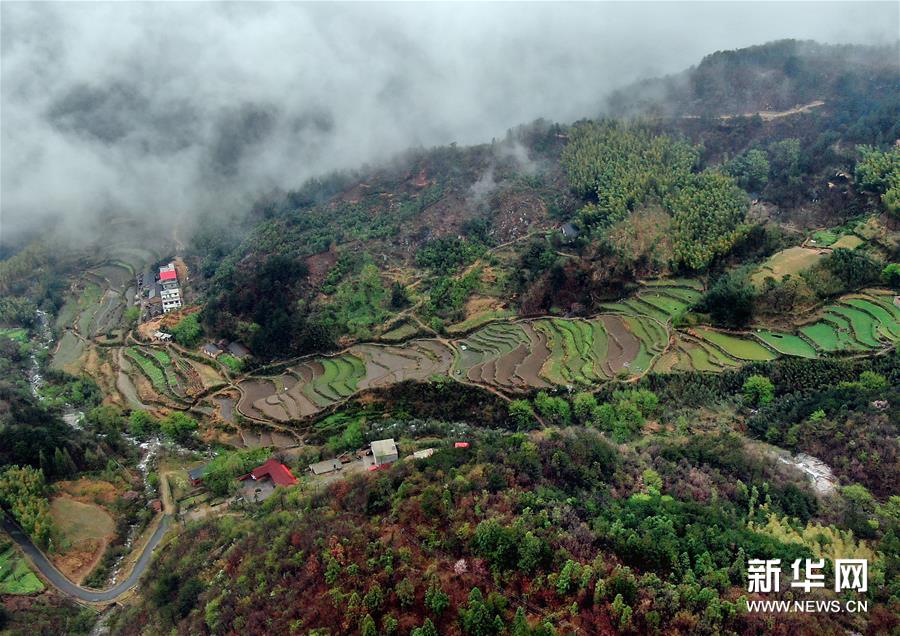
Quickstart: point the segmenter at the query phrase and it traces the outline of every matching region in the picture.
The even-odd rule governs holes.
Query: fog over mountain
[[[598,114],[606,94],[638,79],[680,71],[717,49],[736,48],[786,37],[831,42],[885,43],[897,39],[898,3],[803,3],[476,4],[345,4],[3,3],[2,11],[2,182],[0,186],[0,240],[7,244],[23,232],[62,219],[73,229],[84,228],[101,213],[155,215],[164,224],[201,211],[237,209],[269,189],[298,187],[307,177],[380,160],[411,146],[489,141],[510,127],[542,117],[564,122]]]

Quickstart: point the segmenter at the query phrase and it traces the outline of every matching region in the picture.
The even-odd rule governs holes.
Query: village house
[[[273,457],[249,473],[238,478],[238,481],[247,482],[241,490],[245,499],[260,501],[264,500],[273,494],[277,486],[285,487],[294,485],[299,482],[288,467]]]
[[[250,479],[257,481],[261,481],[270,480],[274,485],[281,486],[289,486],[297,484],[297,479],[293,475],[288,467],[273,457],[249,473],[238,478],[239,481],[244,481]]]
[[[215,344],[211,343],[206,343],[202,348],[202,352],[206,355],[214,359],[218,358],[223,352],[221,348]]]
[[[398,460],[399,456],[396,444],[393,438],[375,441],[370,444],[374,466],[380,466],[392,463]]]
[[[227,351],[233,356],[239,359],[243,359],[249,357],[251,354],[249,350],[242,343],[236,342],[230,342],[227,346]]]
[[[182,307],[182,298],[174,262],[159,268],[159,274],[158,278],[163,312],[167,313]]]

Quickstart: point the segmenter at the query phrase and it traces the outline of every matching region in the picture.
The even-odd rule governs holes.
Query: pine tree
[[[362,636],[377,636],[378,632],[376,625],[373,618],[370,614],[366,614],[366,615],[362,620],[360,624],[360,632]]]
[[[39,465],[40,469],[46,477],[52,476],[54,473],[54,469],[52,463],[48,459],[43,449],[39,449]]]
[[[426,619],[421,627],[412,630],[411,636],[439,636],[439,634],[431,619],[427,618]]]

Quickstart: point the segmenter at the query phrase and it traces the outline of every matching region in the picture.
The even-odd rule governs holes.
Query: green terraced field
[[[544,333],[547,337],[547,345],[550,351],[550,355],[541,370],[541,374],[549,381],[554,384],[563,385],[567,384],[569,381],[563,371],[566,351],[563,342],[563,338],[551,319],[536,320],[533,324],[534,328]]]
[[[612,313],[616,313],[630,315],[634,313],[634,309],[623,302],[618,303],[603,303],[598,306],[605,311]]]
[[[170,394],[170,389],[166,377],[163,371],[153,359],[144,355],[134,347],[130,347],[124,351],[128,357],[135,362],[148,377],[156,390],[164,394]]]
[[[707,329],[697,328],[696,332],[704,339],[720,348],[729,355],[740,360],[757,361],[764,361],[771,360],[777,357],[772,351],[755,341],[730,335]]]
[[[714,372],[722,370],[721,366],[712,362],[709,350],[697,343],[689,343],[683,348],[689,357],[690,366],[697,371],[706,372]]]
[[[815,344],[816,348],[828,352],[838,351],[840,348],[839,340],[836,329],[828,323],[822,322],[818,322],[813,324],[801,327],[800,332]]]
[[[361,360],[351,355],[347,354],[332,358],[324,358],[320,360],[324,370],[323,374],[315,378],[313,382],[314,387],[317,392],[335,401],[353,394],[356,390],[358,381],[365,375],[365,368]]]
[[[10,545],[7,549],[0,553],[0,594],[19,595],[26,595],[44,591],[44,585],[31,569],[25,559],[21,557],[14,546]]]
[[[688,308],[689,303],[672,297],[667,295],[652,293],[645,293],[640,296],[640,300],[657,308],[664,312],[663,321],[675,317],[682,314]]]
[[[834,328],[837,339],[839,350],[853,351],[866,350],[868,347],[857,340],[854,333],[850,320],[846,317],[837,313],[826,311],[821,320],[827,323]]]
[[[670,279],[658,279],[646,281],[643,283],[648,287],[668,287],[691,288],[695,290],[702,291],[703,285],[699,280],[682,278],[674,278]]]
[[[874,299],[853,298],[849,298],[843,301],[843,302],[872,316],[876,321],[875,329],[880,337],[885,339],[894,341],[900,338],[900,318],[895,317],[893,313],[881,303]]]
[[[667,308],[659,306],[649,301],[648,297],[642,295],[624,302],[624,304],[633,310],[625,315],[636,316],[649,316],[661,322],[667,322],[672,315]]]
[[[870,315],[858,309],[839,305],[831,305],[825,315],[836,314],[843,316],[849,321],[851,328],[856,340],[866,347],[872,348],[876,348],[881,345],[875,334],[875,319]]]
[[[867,313],[877,320],[878,324],[876,328],[883,338],[890,340],[895,340],[900,339],[900,320],[881,304],[874,300],[856,298],[852,298],[842,301],[846,304],[861,310]]]
[[[657,288],[654,290],[663,295],[672,297],[676,299],[681,300],[689,304],[694,304],[702,298],[703,293],[694,288],[669,286],[667,287]]]
[[[467,373],[471,369],[476,366],[496,359],[510,352],[521,344],[526,344],[528,339],[521,327],[511,323],[495,323],[485,327],[460,342],[460,353],[457,368]]]
[[[172,363],[171,359],[167,352],[157,349],[149,348],[144,350],[154,357],[158,361],[163,365],[168,365]]]
[[[777,332],[767,331],[759,331],[755,335],[761,340],[772,348],[781,353],[798,357],[813,358],[817,357],[817,353],[814,347],[805,340],[799,336]]]
[[[622,318],[635,336],[642,341],[650,352],[657,353],[662,351],[668,342],[668,332],[658,323],[653,320],[641,317],[627,316]]]
[[[893,296],[880,294],[873,294],[868,297],[872,302],[884,308],[892,315],[896,321],[900,322],[900,307],[894,304],[893,300]]]

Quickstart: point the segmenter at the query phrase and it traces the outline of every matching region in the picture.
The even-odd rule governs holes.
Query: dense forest
[[[586,398],[535,398],[534,409],[557,422],[552,429],[512,434],[495,429],[466,429],[473,448],[440,447],[430,459],[401,463],[383,476],[345,479],[320,492],[288,490],[271,499],[245,519],[227,517],[194,525],[162,555],[143,603],[117,618],[122,633],[138,633],[147,618],[162,632],[175,625],[180,633],[225,633],[247,630],[308,631],[327,626],[342,633],[550,634],[582,630],[592,633],[738,633],[762,631],[766,623],[741,611],[748,558],[779,556],[785,560],[832,553],[869,555],[877,609],[868,615],[867,633],[884,633],[895,627],[900,569],[896,558],[899,527],[897,504],[896,409],[886,413],[873,404],[900,400],[897,356],[867,362],[779,363],[719,376],[651,376],[629,394],[600,396],[622,418],[638,403],[661,431],[633,446],[616,446],[600,433],[610,427],[600,406]],[[806,481],[776,461],[771,448],[732,432],[732,416],[753,436],[826,457],[847,484],[836,499],[818,499]],[[792,615],[775,631],[793,633],[850,628],[847,616]],[[412,419],[393,426],[405,438],[422,429],[434,437],[452,424]],[[752,378],[766,378],[771,394],[754,392]],[[845,434],[860,441],[848,448]]]

